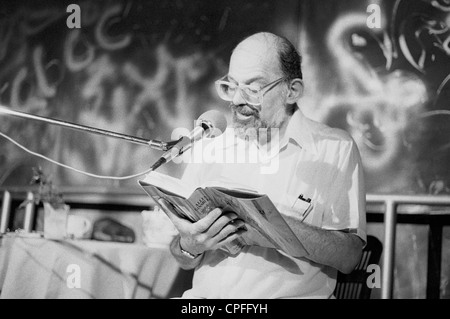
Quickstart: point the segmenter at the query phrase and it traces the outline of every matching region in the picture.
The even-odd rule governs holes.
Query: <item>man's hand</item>
[[[163,199],[159,199],[159,203],[166,212],[168,216],[180,233],[180,245],[182,249],[194,255],[198,255],[203,253],[208,250],[213,250],[218,249],[241,236],[247,230],[243,228],[245,224],[234,212],[228,212],[218,208],[214,209],[204,217],[196,222],[191,222],[184,218],[179,217],[170,203]]]

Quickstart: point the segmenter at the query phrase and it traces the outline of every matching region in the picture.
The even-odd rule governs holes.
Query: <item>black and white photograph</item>
[[[178,319],[184,315],[240,317],[244,315],[275,316],[274,299],[450,299],[450,0],[442,0],[78,0],[4,0],[0,4],[0,299],[134,299],[171,300],[166,305]]]

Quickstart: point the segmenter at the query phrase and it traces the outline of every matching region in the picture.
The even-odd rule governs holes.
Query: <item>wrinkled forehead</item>
[[[260,76],[270,80],[275,79],[282,76],[277,50],[275,44],[259,39],[247,39],[236,47],[230,59],[229,74],[232,78],[239,82],[245,83],[249,79]]]

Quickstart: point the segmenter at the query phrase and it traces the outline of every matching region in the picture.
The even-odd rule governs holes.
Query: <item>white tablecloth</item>
[[[40,238],[29,238],[12,234],[8,234],[0,238],[0,298],[7,298],[110,298],[167,298],[176,277],[180,269],[166,246],[158,246],[150,247],[142,245],[84,240],[69,240],[57,241]],[[80,274],[79,287],[75,287],[77,282],[74,277],[78,273]]]

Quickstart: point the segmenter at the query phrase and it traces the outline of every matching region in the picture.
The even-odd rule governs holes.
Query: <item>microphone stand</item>
[[[169,150],[182,139],[168,142],[164,142],[156,140],[148,140],[141,138],[119,133],[96,128],[91,127],[45,117],[30,114],[23,112],[15,111],[0,105],[0,115],[4,114],[13,116],[23,118],[44,122],[51,124],[69,128],[75,130],[82,131],[124,140],[130,142],[137,144],[146,145],[154,149],[165,151]]]

